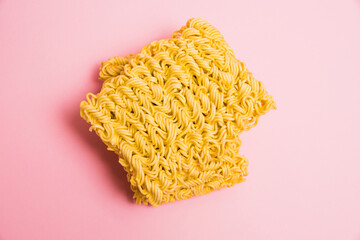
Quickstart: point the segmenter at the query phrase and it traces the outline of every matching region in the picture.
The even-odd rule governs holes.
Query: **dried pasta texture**
[[[118,154],[120,163],[126,171],[128,180],[137,202],[157,206],[167,202],[189,198],[244,181],[247,174],[248,160],[238,152],[241,144],[238,135],[243,131],[251,128],[256,125],[259,117],[275,107],[273,97],[268,94],[261,82],[256,80],[243,63],[235,58],[234,53],[218,30],[206,21],[198,18],[192,18],[179,30],[174,32],[170,38],[152,42],[141,49],[140,53],[121,57],[115,57],[102,63],[100,77],[104,82],[101,91],[97,94],[88,93],[86,100],[81,102],[81,117],[91,124],[90,131],[94,130],[110,150]]]

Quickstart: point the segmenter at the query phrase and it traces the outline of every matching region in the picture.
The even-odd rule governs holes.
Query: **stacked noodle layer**
[[[137,202],[157,206],[163,203],[189,198],[244,181],[247,174],[248,160],[238,153],[241,143],[238,137],[239,133],[256,125],[259,117],[275,107],[273,99],[267,92],[261,82],[256,80],[243,63],[236,59],[234,53],[218,30],[203,19],[194,18],[189,20],[185,26],[172,34],[171,38],[153,42],[142,48],[139,54],[134,54],[124,57],[115,57],[102,64],[100,78],[104,81],[101,91],[96,95],[89,93],[86,101],[81,102],[81,116],[91,124],[90,130],[94,130],[110,150],[118,154],[120,163],[128,173],[128,179]]]

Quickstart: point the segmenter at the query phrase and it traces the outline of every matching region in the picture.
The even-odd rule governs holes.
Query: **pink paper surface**
[[[258,239],[323,239],[360,240],[360,156],[359,151],[360,95],[360,1],[347,0],[341,1],[310,0],[298,1],[277,0],[273,1],[196,1],[192,0],[174,1],[98,1],[0,0],[0,129],[0,236],[0,240],[43,239],[63,240],[68,239]],[[183,26],[190,17],[202,17],[219,29],[240,60],[244,61],[257,79],[263,82],[276,101],[278,109],[262,117],[257,127],[241,135],[243,142],[241,151],[249,160],[249,175],[244,183],[206,195],[153,208],[135,204],[125,174],[114,153],[108,151],[96,134],[88,131],[89,126],[79,115],[79,105],[89,91],[96,93],[101,89],[101,81],[97,79],[100,63],[108,58],[138,52],[142,46],[152,41],[170,37],[171,33]]]

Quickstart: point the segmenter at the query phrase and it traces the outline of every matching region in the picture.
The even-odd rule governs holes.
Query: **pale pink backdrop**
[[[204,0],[160,1],[120,1],[112,0],[98,1],[0,0],[0,144],[0,240],[45,239],[84,239],[88,240],[103,239],[258,239],[293,239],[360,240],[360,234],[360,126],[360,1],[349,0],[339,1],[314,0],[298,1],[277,0],[271,1],[214,1]],[[154,208],[135,205],[123,170],[117,163],[116,155],[108,151],[95,134],[88,132],[89,125],[79,117],[79,104],[87,92],[99,92],[102,83],[96,79],[100,62],[114,56],[138,52],[142,46],[154,40],[168,37],[191,17],[205,18],[220,30],[239,58],[245,62],[257,79],[261,80],[277,102],[278,109],[262,117],[257,127],[242,135],[243,144],[240,151],[250,160],[249,175],[246,182],[211,194]]]

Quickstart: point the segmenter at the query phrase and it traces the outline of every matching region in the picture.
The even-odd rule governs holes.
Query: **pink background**
[[[314,0],[298,1],[277,0],[271,1],[210,1],[206,0],[160,1],[96,1],[0,0],[0,131],[0,240],[38,239],[280,239],[333,239],[360,240],[360,168],[359,139],[360,105],[360,1],[351,0],[337,1]],[[138,52],[142,46],[154,40],[170,37],[171,33],[181,27],[191,17],[203,17],[220,30],[236,54],[265,85],[277,102],[278,109],[262,117],[257,127],[242,135],[243,144],[240,151],[250,160],[249,175],[246,182],[211,194],[154,208],[135,205],[125,175],[114,154],[107,151],[105,146],[95,134],[88,132],[89,125],[79,116],[79,104],[87,92],[99,92],[102,82],[96,79],[100,62],[114,56]]]

